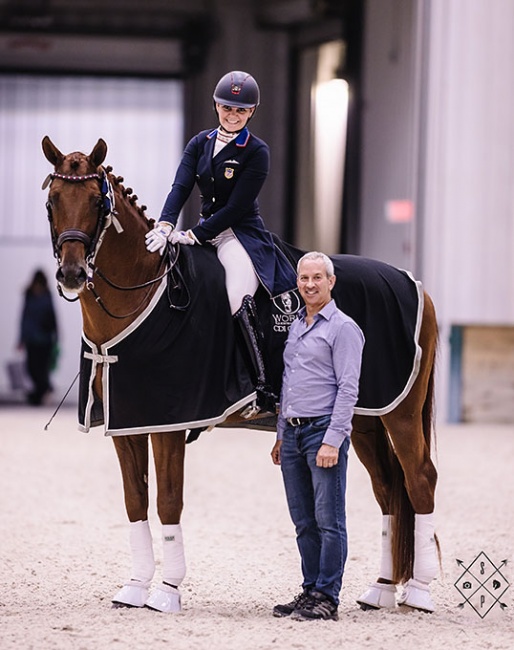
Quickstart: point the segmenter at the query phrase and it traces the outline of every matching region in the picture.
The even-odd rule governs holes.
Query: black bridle
[[[161,258],[161,265],[170,262],[166,269],[155,278],[141,284],[125,287],[117,285],[106,277],[94,263],[96,255],[101,245],[106,230],[113,222],[118,233],[123,230],[116,216],[114,193],[106,173],[94,173],[83,175],[71,175],[52,172],[45,180],[42,187],[44,190],[55,178],[69,182],[82,182],[90,180],[97,180],[100,185],[102,201],[99,205],[99,214],[95,231],[92,237],[80,229],[66,229],[61,234],[57,235],[53,219],[51,202],[47,200],[46,204],[54,256],[59,264],[61,263],[61,251],[63,243],[67,241],[78,241],[84,244],[85,250],[85,259],[88,270],[87,275],[86,288],[91,291],[96,301],[106,314],[113,318],[124,319],[136,314],[147,300],[149,293],[147,292],[140,303],[132,312],[122,315],[116,315],[107,308],[95,288],[93,277],[95,273],[112,288],[122,291],[132,291],[150,287],[159,282],[169,275],[172,281],[168,283],[168,294],[170,307],[182,311],[189,306],[190,299],[189,292],[178,267],[175,269],[179,254],[179,246],[168,245],[167,254]],[[187,298],[185,305],[176,305],[172,303],[171,292],[181,286],[185,287]],[[76,302],[80,297],[69,298],[65,295],[59,282],[57,288],[60,296],[69,302]],[[174,278],[177,272],[178,279]]]
[[[78,241],[84,244],[85,248],[85,256],[86,262],[94,258],[100,241],[101,236],[105,229],[107,224],[107,218],[114,213],[113,196],[112,190],[106,174],[93,173],[84,175],[70,175],[54,172],[49,175],[43,184],[42,189],[45,189],[55,178],[69,182],[82,182],[90,180],[97,180],[101,186],[102,198],[102,202],[99,206],[99,217],[93,237],[81,230],[77,229],[66,229],[58,236],[53,222],[52,207],[51,202],[48,200],[46,204],[48,218],[49,222],[54,256],[60,265],[61,259],[61,253],[62,245],[67,241]]]

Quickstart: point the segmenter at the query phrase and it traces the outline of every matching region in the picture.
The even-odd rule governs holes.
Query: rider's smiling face
[[[248,121],[255,111],[255,107],[248,108],[229,106],[217,103],[216,106],[220,124],[227,132],[235,132],[239,131],[245,127]]]

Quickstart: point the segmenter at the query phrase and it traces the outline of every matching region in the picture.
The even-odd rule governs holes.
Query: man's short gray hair
[[[299,274],[300,270],[300,266],[303,261],[308,260],[321,260],[324,264],[327,274],[328,278],[334,276],[334,266],[332,260],[325,254],[321,252],[315,251],[311,251],[303,255],[299,260],[297,264],[297,273]]]

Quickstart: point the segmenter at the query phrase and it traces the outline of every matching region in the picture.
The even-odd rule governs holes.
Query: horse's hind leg
[[[435,347],[437,340],[437,326],[432,301],[426,296],[419,342],[423,351],[420,370],[415,382],[408,395],[394,410],[382,417],[403,472],[403,485],[393,491],[400,498],[394,510],[399,543],[393,545],[396,568],[395,575],[407,584],[399,603],[433,612],[434,607],[429,592],[429,584],[436,577],[438,569],[438,550],[434,527],[434,507],[437,472],[431,458],[432,412]]]
[[[162,550],[163,554],[162,571],[162,582],[151,593],[146,603],[149,608],[168,613],[181,611],[181,598],[178,588],[185,576],[186,568],[182,532],[180,521],[183,505],[184,461],[185,447],[185,431],[179,432],[153,434],[151,436],[156,472],[157,490],[157,510],[162,526]]]
[[[113,439],[121,470],[126,510],[130,524],[129,533],[129,538],[132,560],[131,578],[114,597],[112,601],[114,606],[144,607],[148,596],[148,591],[155,569],[152,539],[148,521],[148,436],[143,434],[132,436],[118,436]]]
[[[393,582],[393,564],[391,542],[391,526],[390,501],[392,484],[391,465],[394,461],[394,457],[390,443],[379,417],[361,416],[353,416],[352,444],[357,456],[369,473],[374,494],[382,513],[381,558],[379,568],[379,577],[357,600],[362,609],[375,609],[396,607],[395,597],[396,588]]]
[[[413,415],[408,409],[408,404],[401,403],[391,414],[383,417],[404,475],[404,489],[409,501],[404,498],[396,516],[398,527],[399,543],[394,545],[394,552],[404,556],[394,561],[398,567],[397,574],[405,584],[404,591],[398,603],[426,611],[434,611],[434,605],[430,596],[429,584],[437,576],[438,566],[438,550],[434,527],[434,507],[437,472],[431,458],[429,442],[425,439],[421,414]]]

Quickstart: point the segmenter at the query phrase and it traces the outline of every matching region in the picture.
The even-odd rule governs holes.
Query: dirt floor
[[[188,572],[182,587],[183,612],[172,616],[146,610],[112,610],[110,599],[129,575],[128,528],[124,508],[120,474],[112,443],[100,430],[87,434],[78,433],[74,408],[61,410],[46,433],[43,429],[53,411],[50,407],[32,408],[14,405],[0,407],[0,486],[1,502],[0,535],[0,649],[49,650],[157,649],[195,650],[428,649],[456,648],[507,650],[514,648],[514,585],[504,593],[485,615],[478,615],[455,587],[465,569],[483,552],[508,581],[513,582],[514,512],[514,427],[460,425],[439,427],[437,457],[440,479],[437,494],[437,530],[443,553],[442,572],[431,589],[437,608],[432,615],[398,608],[393,611],[361,611],[355,600],[377,576],[380,539],[380,512],[373,498],[368,476],[351,450],[347,500],[349,541],[349,555],[343,586],[339,621],[301,622],[272,618],[272,605],[289,600],[299,589],[301,578],[293,528],[286,507],[280,470],[271,464],[270,455],[274,434],[251,431],[215,429],[187,447],[184,528]],[[150,518],[158,563],[160,532],[153,497]],[[153,476],[150,489],[155,497]]]

